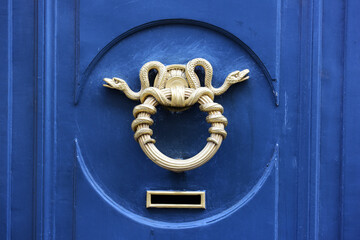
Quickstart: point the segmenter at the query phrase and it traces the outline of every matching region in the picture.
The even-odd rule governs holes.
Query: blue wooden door
[[[86,1],[8,0],[1,3],[0,28],[1,33],[0,130],[0,239],[358,239],[360,235],[360,210],[358,203],[360,199],[359,162],[360,131],[358,120],[360,116],[359,99],[360,32],[357,25],[360,6],[357,0],[339,1],[292,1],[288,0],[258,1]],[[202,166],[193,170],[177,173],[159,167],[148,158],[134,139],[131,127],[133,109],[139,102],[130,101],[122,92],[102,87],[104,78],[118,77],[126,80],[132,89],[140,90],[139,69],[148,61],[159,61],[165,65],[184,64],[195,58],[205,58],[213,65],[213,86],[220,87],[228,73],[237,70],[250,69],[249,79],[232,87],[224,94],[214,99],[224,107],[224,116],[228,118],[227,136],[215,156]],[[152,128],[158,149],[172,158],[188,158],[198,153],[205,145],[208,133],[205,113],[195,106],[183,112],[175,113],[158,106]],[[146,208],[146,194],[147,190],[184,191],[206,191],[206,209],[178,209]],[[203,82],[204,74],[200,67],[196,71]]]

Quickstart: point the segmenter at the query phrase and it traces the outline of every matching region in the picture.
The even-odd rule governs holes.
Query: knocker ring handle
[[[105,78],[105,87],[116,89],[123,91],[127,97],[133,100],[140,100],[141,104],[137,105],[133,110],[134,120],[131,127],[135,133],[134,137],[144,152],[156,165],[175,172],[181,172],[193,169],[202,165],[211,159],[217,151],[227,135],[225,128],[228,122],[226,118],[222,115],[224,109],[220,104],[213,102],[214,95],[219,95],[225,92],[232,84],[243,81],[248,79],[249,70],[235,71],[229,74],[220,88],[214,88],[211,83],[213,70],[211,65],[207,60],[200,58],[189,61],[187,65],[173,65],[165,66],[159,62],[154,61],[146,63],[140,70],[141,90],[138,92],[133,92],[129,87],[124,80],[117,78]],[[206,146],[196,155],[188,159],[174,159],[167,156],[157,149],[155,145],[155,140],[152,138],[153,132],[149,127],[154,123],[150,116],[156,113],[156,106],[160,104],[174,111],[183,111],[196,103],[200,104],[200,110],[209,113],[205,120],[212,125],[209,129],[210,137],[208,137]],[[195,73],[195,66],[202,66],[205,71],[205,87],[201,87],[198,77]],[[152,88],[149,83],[148,74],[151,69],[156,69],[158,72]]]
[[[155,145],[155,140],[151,138],[153,131],[148,127],[154,123],[150,116],[156,113],[156,107],[158,104],[157,100],[152,96],[148,96],[143,103],[135,107],[133,113],[136,119],[133,121],[132,128],[135,132],[135,138],[139,143],[145,154],[155,163],[161,167],[176,172],[180,172],[190,170],[198,167],[202,165],[212,158],[219,148],[223,140],[227,134],[224,128],[227,124],[227,119],[222,115],[223,111],[223,107],[219,104],[213,102],[209,96],[205,95],[198,98],[198,102],[201,110],[209,113],[205,121],[212,124],[208,131],[212,134],[207,140],[208,142],[204,148],[196,155],[188,159],[174,159],[167,156],[160,152]],[[194,90],[189,88],[185,89],[185,98],[188,98]],[[168,89],[163,89],[164,95],[169,99],[171,95],[171,91]]]

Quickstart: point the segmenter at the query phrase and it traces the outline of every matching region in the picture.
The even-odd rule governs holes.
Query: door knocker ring
[[[146,155],[155,163],[159,166],[175,172],[181,172],[193,169],[202,165],[211,159],[216,153],[227,134],[225,128],[228,122],[226,118],[222,115],[223,111],[223,107],[219,104],[214,102],[214,95],[220,95],[226,91],[231,85],[248,79],[249,70],[235,71],[229,74],[226,78],[222,86],[218,88],[212,87],[212,80],[213,70],[211,64],[206,60],[199,57],[188,62],[187,65],[170,65],[166,66],[159,62],[153,61],[144,64],[140,71],[139,75],[141,83],[141,89],[137,92],[132,91],[124,80],[117,78],[104,78],[105,84],[102,86],[123,91],[126,96],[133,100],[140,100],[142,103],[134,107],[133,114],[135,118],[131,126],[135,133],[134,137]],[[198,102],[200,106],[200,110],[208,113],[206,121],[212,125],[209,129],[210,137],[207,138],[207,144],[199,153],[192,157],[187,159],[174,159],[167,156],[160,152],[155,145],[155,140],[151,137],[153,132],[149,127],[154,123],[150,116],[156,113],[156,106],[160,104],[174,111],[181,111],[185,110]],[[205,71],[205,87],[201,87],[199,79],[195,72],[195,66],[202,66]],[[148,74],[151,69],[156,69],[157,73],[153,87],[150,86]]]

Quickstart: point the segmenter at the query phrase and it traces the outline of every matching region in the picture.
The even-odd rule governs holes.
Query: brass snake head
[[[246,75],[249,73],[249,70],[247,69],[244,70],[240,71],[235,71],[231,73],[227,76],[226,80],[229,84],[233,84],[244,81],[250,78]]]
[[[122,92],[125,89],[126,85],[127,85],[125,81],[119,78],[115,78],[115,77],[111,79],[110,78],[106,78],[102,79],[108,84],[103,84],[103,86],[108,88],[121,90]]]

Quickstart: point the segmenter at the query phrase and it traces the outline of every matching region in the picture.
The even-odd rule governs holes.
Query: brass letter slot
[[[146,206],[148,208],[200,208],[205,209],[205,191],[147,191]]]

